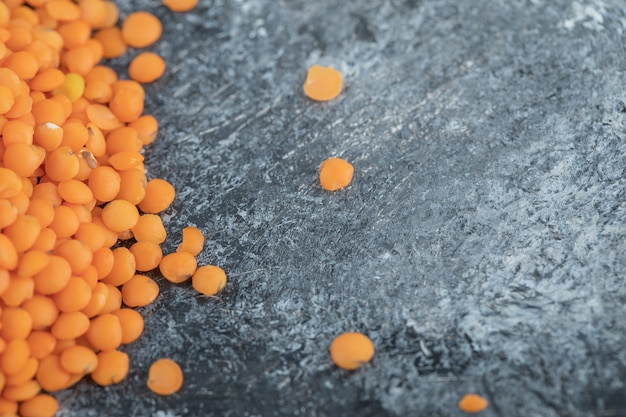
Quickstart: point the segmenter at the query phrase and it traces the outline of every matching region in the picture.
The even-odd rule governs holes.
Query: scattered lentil
[[[179,365],[171,359],[163,358],[154,362],[150,367],[148,375],[147,385],[150,390],[159,395],[170,395],[178,391],[182,387],[183,381],[183,373]]]
[[[374,346],[372,342],[368,337],[361,333],[353,332],[347,332],[341,334],[334,339],[330,346],[330,355],[333,362],[339,367],[348,370],[354,370],[371,360],[374,354]]]
[[[464,395],[459,401],[458,406],[461,411],[468,413],[476,413],[480,412],[484,410],[488,407],[488,401],[481,396],[477,394],[470,393]]]

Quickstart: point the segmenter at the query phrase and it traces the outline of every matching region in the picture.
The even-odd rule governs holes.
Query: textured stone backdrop
[[[140,340],[127,348],[133,368],[124,383],[103,389],[86,382],[59,395],[63,409],[58,416],[461,416],[455,404],[465,392],[479,392],[491,401],[484,417],[626,416],[626,129],[625,56],[626,4],[620,0],[355,0],[203,0],[193,13],[172,14],[156,0],[121,3],[123,14],[145,7],[164,21],[164,37],[152,49],[166,57],[168,74],[147,88],[147,110],[161,121],[158,140],[145,151],[149,176],[165,178],[177,188],[176,202],[163,214],[170,234],[164,250],[174,250],[183,226],[196,225],[209,237],[199,262],[221,265],[229,275],[229,284],[217,298],[198,297],[189,283],[175,287],[159,277],[162,293],[155,304],[143,309],[147,329]],[[326,352],[334,335],[351,330],[367,333],[376,344],[375,360],[354,373],[337,370]],[[314,63],[334,65],[345,75],[345,90],[338,99],[325,104],[308,101],[300,91],[308,67]],[[178,394],[162,399],[145,389],[148,365],[163,355],[178,360],[185,372],[185,385]],[[338,193],[324,192],[317,183],[317,166],[329,156],[344,157],[355,165],[354,184]],[[134,53],[114,61],[122,69]]]

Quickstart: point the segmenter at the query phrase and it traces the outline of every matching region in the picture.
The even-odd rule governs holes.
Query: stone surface
[[[139,1],[120,5],[124,14],[143,7],[163,19],[165,36],[151,49],[164,55],[169,67],[164,78],[147,87],[147,112],[160,119],[159,139],[145,151],[149,176],[168,179],[178,191],[176,200],[163,216],[170,234],[164,250],[174,250],[182,228],[193,223],[209,237],[198,262],[221,265],[230,281],[219,297],[199,297],[188,283],[176,287],[159,278],[162,294],[154,304],[141,310],[147,322],[143,338],[124,349],[131,357],[132,371],[123,383],[103,389],[86,382],[58,395],[63,407],[58,416],[461,416],[455,404],[465,392],[478,392],[491,401],[484,417],[626,416],[626,180],[626,135],[625,52],[626,8],[621,0],[471,0],[371,0],[345,1],[204,0],[192,13],[172,14],[157,2]],[[372,338],[377,349],[373,362],[352,373],[334,368],[326,351],[334,335],[344,331],[362,331]],[[333,65],[345,75],[345,91],[329,104],[306,100],[300,90],[309,64]],[[185,385],[177,395],[161,398],[145,389],[148,365],[160,356],[176,359],[185,371]],[[356,167],[352,186],[335,193],[324,192],[317,183],[317,166],[330,155],[346,158]],[[134,53],[115,61],[121,69]]]

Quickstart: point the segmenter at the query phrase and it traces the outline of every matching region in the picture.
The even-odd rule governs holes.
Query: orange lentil
[[[0,356],[0,368],[5,375],[6,376],[17,374],[27,363],[30,353],[30,349],[28,343],[23,339],[17,339],[8,341],[4,350]]]
[[[74,102],[70,96],[65,94],[56,94],[51,97],[51,99],[60,103],[62,107],[65,120],[68,121],[73,112],[74,108]],[[74,74],[69,74],[65,77],[67,81],[68,76]]]
[[[15,97],[11,90],[7,86],[0,85],[0,114],[4,114],[12,108],[15,102]]]
[[[90,66],[91,69],[94,65],[102,60],[104,53],[104,48],[102,44],[98,41],[94,39],[88,39],[84,45],[84,46],[88,48],[91,53],[92,61],[93,62]]]
[[[44,149],[38,146],[20,142],[16,143],[13,143],[6,147],[4,155],[4,161],[5,167],[13,170],[17,174],[22,177],[27,177],[31,176],[44,160],[46,153]]]
[[[114,95],[121,91],[126,89],[131,90],[137,93],[141,98],[145,98],[145,90],[141,84],[133,80],[118,80],[111,84]]]
[[[54,208],[48,201],[36,198],[34,199],[31,198],[29,206],[26,213],[35,216],[38,220],[42,228],[47,227],[52,221],[54,217]]]
[[[122,88],[118,91],[114,90],[112,99],[109,103],[109,108],[115,119],[124,122],[132,122],[138,119],[143,111],[144,107],[144,94],[133,88]],[[111,128],[117,127],[116,125]]]
[[[13,386],[17,385],[21,385],[27,382],[32,379],[35,375],[37,370],[39,361],[35,358],[29,357],[19,371],[11,375],[7,375],[6,381],[6,385]],[[27,341],[23,341],[26,345],[28,353],[30,357],[30,346]]]
[[[46,394],[39,394],[23,402],[19,406],[19,412],[22,417],[53,417],[56,413],[58,409],[58,401],[53,396]]]
[[[94,382],[99,385],[104,386],[115,384],[123,380],[127,375],[129,367],[129,361],[128,356],[126,353],[114,350],[98,352],[98,364],[95,370],[91,373],[91,377]]]
[[[39,23],[39,19],[37,15],[34,10],[29,7],[24,5],[16,7],[12,11],[12,16],[13,20],[17,19],[21,19],[27,22],[31,26],[37,25]]]
[[[11,274],[10,282],[0,297],[6,306],[16,307],[22,305],[27,300],[33,297],[34,291],[34,281],[29,277],[19,277]]]
[[[18,213],[18,215],[23,214],[25,214],[28,208],[29,203],[29,199],[27,194],[26,193],[22,191],[17,195],[8,199],[17,209]]]
[[[101,104],[91,104],[86,107],[86,115],[90,122],[91,122],[99,128],[103,130],[112,130],[121,126],[122,124],[118,118],[118,115],[106,106]]]
[[[38,126],[34,129],[33,143],[44,148],[46,151],[50,152],[58,148],[61,144],[63,136],[63,129],[59,126],[52,123],[45,123]]]
[[[91,290],[93,290],[98,282],[98,273],[96,267],[92,264],[88,266],[85,270],[79,277],[83,278],[86,283],[90,289]]]
[[[74,239],[69,239],[58,244],[54,250],[53,253],[66,259],[69,263],[72,269],[72,273],[78,275],[82,274],[91,263],[93,254],[90,248],[81,241]]]
[[[189,11],[196,7],[198,3],[198,0],[163,0],[163,4],[170,10],[176,12],[184,12]]]
[[[151,241],[159,244],[164,242],[166,238],[166,232],[161,219],[158,215],[152,214],[142,214],[139,218],[136,225],[132,229],[134,236],[137,241]]]
[[[107,296],[104,305],[101,310],[98,314],[100,315],[113,312],[113,311],[117,310],[121,307],[122,303],[122,295],[120,290],[115,286],[109,284],[105,284],[107,287]]]
[[[77,174],[79,167],[78,159],[69,146],[62,146],[47,154],[45,165],[46,174],[55,181],[62,181],[72,179]]]
[[[83,278],[76,276],[72,276],[66,286],[60,291],[53,295],[53,299],[60,311],[65,313],[78,311],[86,307],[90,300],[92,292],[91,288]]]
[[[191,226],[183,228],[182,233],[182,239],[181,243],[177,246],[176,252],[187,252],[193,255],[193,256],[197,256],[201,251],[203,247],[204,243],[204,237],[201,231],[195,227]]]
[[[48,227],[54,231],[57,238],[66,238],[72,236],[78,229],[80,225],[79,219],[76,213],[72,208],[63,205],[55,208],[55,214],[53,220]]]
[[[65,74],[60,70],[56,68],[49,68],[39,72],[34,78],[30,80],[29,85],[32,90],[47,92],[51,91],[60,86],[63,82],[65,78]]]
[[[348,162],[339,158],[329,158],[323,162],[320,167],[319,178],[322,188],[329,191],[335,191],[345,187],[351,183],[354,170],[353,166]]]
[[[23,252],[31,248],[36,240],[41,229],[41,226],[38,219],[34,216],[25,214],[19,214],[14,222],[3,230],[3,234],[11,240],[16,251]]]
[[[108,203],[102,210],[102,219],[105,225],[113,231],[120,232],[130,229],[136,225],[139,215],[137,208],[131,203],[125,200],[117,199]]]
[[[166,64],[162,57],[152,52],[143,52],[136,56],[130,63],[128,70],[130,78],[141,83],[149,83],[153,82],[162,76],[166,68]]]
[[[341,73],[335,69],[330,67],[323,67],[318,65],[314,65],[309,68],[303,88],[305,95],[315,101],[328,101],[338,96],[341,92],[343,79]]]
[[[178,391],[182,387],[184,376],[183,378],[183,373],[179,365],[171,359],[163,358],[152,363],[149,369],[147,384],[148,388],[153,392],[159,395],[170,395]]]
[[[94,207],[93,203],[96,201],[93,199],[92,204],[88,205],[76,204],[67,202],[63,202],[62,205],[67,207],[71,209],[76,214],[79,224],[85,222],[92,222],[92,215],[90,209],[87,207]],[[78,229],[79,225],[75,230],[75,233]]]
[[[51,354],[55,348],[57,339],[48,331],[38,330],[33,330],[27,339],[30,349],[30,353],[31,357],[41,360]]]
[[[23,25],[18,23],[14,23],[9,25],[7,29],[11,32],[9,37],[5,43],[6,47],[13,51],[17,51],[22,50],[32,42],[32,34],[28,25]],[[17,16],[13,16],[14,18]]]
[[[96,26],[101,27],[107,27],[115,25],[118,20],[119,15],[119,11],[116,5],[113,1],[103,1],[104,9],[104,13],[101,22]]]
[[[0,335],[5,341],[22,340],[27,338],[32,328],[32,319],[29,313],[24,309],[20,307],[4,307],[0,319],[2,326],[0,330]]]
[[[91,153],[87,149],[83,148],[78,152],[79,170],[73,179],[80,181],[80,182],[87,181],[90,175],[93,168],[97,166],[97,162]],[[93,199],[93,195],[90,189],[89,193],[92,195],[92,198],[89,203],[86,204],[86,206],[90,206],[93,202],[95,205],[95,200]]]
[[[53,353],[57,355],[61,353],[66,349],[69,347],[77,345],[76,340],[77,339],[72,338],[72,339],[58,339],[54,350]]]
[[[0,415],[12,416],[16,416],[18,411],[18,403],[15,401],[13,401],[0,397]]]
[[[92,123],[86,124],[88,135],[87,141],[84,146],[91,152],[94,157],[102,157],[106,152],[106,146],[107,146],[104,135],[100,129]]]
[[[136,310],[129,308],[121,308],[111,313],[119,319],[120,324],[122,331],[122,335],[121,344],[127,344],[137,340],[142,333],[144,328],[144,321],[141,315]]]
[[[458,406],[461,411],[468,413],[476,413],[480,412],[484,410],[488,407],[488,401],[480,395],[474,394],[465,394],[459,401]]]
[[[0,198],[11,198],[17,195],[22,191],[23,185],[19,176],[13,171],[7,168],[0,167]]]
[[[110,156],[108,159],[108,163],[112,166],[119,171],[128,170],[137,167],[144,159],[143,155],[137,152],[123,151]]]
[[[92,222],[97,224],[101,226],[105,231],[105,242],[104,246],[109,247],[113,246],[118,240],[118,233],[111,230],[105,225],[101,218],[95,213],[98,209],[102,209],[99,207],[95,207],[92,212],[93,216]]]
[[[110,167],[100,166],[91,171],[88,181],[88,186],[92,191],[95,198],[103,202],[110,202],[118,195],[121,185],[121,176],[116,170]]]
[[[81,121],[85,124],[90,123],[86,113],[87,108],[91,103],[84,97],[79,97],[76,101],[72,102],[72,111],[70,116]]]
[[[79,311],[72,311],[74,312],[60,313],[57,319],[50,329],[53,336],[60,340],[74,339],[86,333],[90,326],[90,320],[85,314]]]
[[[141,170],[133,168],[125,171],[120,171],[120,190],[117,194],[116,199],[125,200],[134,205],[139,204],[146,194],[146,186],[147,182],[145,173]]]
[[[63,135],[62,146],[69,146],[73,153],[77,153],[86,143],[89,137],[89,133],[88,130],[80,120],[76,119],[71,119],[62,125],[63,131]]]
[[[92,291],[92,295],[89,302],[86,307],[81,310],[84,314],[91,318],[95,316],[101,312],[105,305],[107,300],[108,294],[108,288],[106,284],[98,282]]]
[[[31,90],[28,95],[32,98],[33,105],[41,101],[46,99],[46,95],[43,93],[44,92]],[[34,116],[31,114],[23,116],[26,117],[33,117],[33,125],[34,123]]]
[[[110,86],[118,80],[118,76],[114,70],[107,66],[101,65],[95,65],[84,77],[85,82],[88,83],[92,81],[100,80],[104,82]]]
[[[92,192],[88,185],[80,181],[73,179],[59,182],[58,187],[58,193],[66,202],[77,204],[89,204],[94,197]]]
[[[32,108],[32,98],[25,94],[16,95],[13,107],[8,111],[5,114],[6,117],[14,119],[24,116],[28,115]]]
[[[3,398],[12,401],[22,402],[32,398],[40,392],[41,388],[39,384],[35,381],[31,380],[22,385],[6,387],[3,392]]]
[[[16,268],[18,264],[18,257],[17,252],[12,242],[8,237],[3,234],[0,234],[0,268],[4,268],[8,270],[12,270]]]
[[[118,317],[110,313],[106,313],[92,319],[89,329],[86,333],[85,336],[89,343],[97,350],[103,350],[103,351],[116,349],[121,344],[122,338],[122,328]]]
[[[158,284],[152,279],[146,276],[137,274],[133,276],[130,280],[123,285],[121,290],[122,300],[127,307],[140,307],[145,306],[153,302],[160,292]]]
[[[123,126],[108,133],[106,137],[106,151],[110,156],[121,152],[138,152],[142,149],[143,145],[138,133],[133,127]]]
[[[39,199],[43,200],[47,202],[51,205],[56,208],[62,203],[62,199],[58,193],[57,185],[49,182],[47,183],[39,183],[33,187],[33,192],[30,199]]]
[[[39,66],[39,71],[50,69],[56,67],[58,62],[58,56],[57,52],[52,49],[47,43],[42,40],[38,39],[34,39],[24,50],[31,53],[35,58]]]
[[[59,355],[55,354],[52,354],[40,360],[39,367],[35,379],[40,386],[46,391],[51,392],[58,391],[66,388],[69,384],[71,380],[72,375],[61,366]]]
[[[49,256],[47,253],[34,249],[36,250],[31,250],[23,254],[19,259],[17,271],[17,275],[23,277],[30,277],[40,272],[46,267],[49,261]]]
[[[90,27],[94,27],[98,26],[105,16],[105,7],[102,0],[82,0],[79,4],[80,14],[80,18],[84,20]]]
[[[92,265],[96,268],[98,279],[103,279],[108,276],[113,269],[115,262],[115,256],[112,250],[108,247],[102,247],[93,253]]]
[[[46,266],[41,272],[33,276],[33,280],[35,285],[35,290],[41,294],[50,295],[55,293],[63,289],[69,281],[72,273],[70,263],[65,259],[56,255],[50,255],[48,264]]]
[[[17,51],[10,55],[4,60],[2,65],[13,71],[23,80],[30,80],[36,75],[39,68],[39,65],[35,56],[31,53],[27,51]]]
[[[150,271],[158,267],[163,255],[162,249],[158,244],[152,241],[138,241],[130,247],[130,252],[133,254],[136,261],[136,270],[141,272]]]
[[[94,55],[94,51],[87,45],[82,45],[68,50],[62,54],[62,61],[69,71],[82,76],[89,72],[93,67],[96,62]]]
[[[109,84],[102,80],[98,79],[86,83],[84,93],[84,97],[93,102],[99,104],[104,104],[109,102],[113,95],[112,89]]]
[[[103,47],[103,57],[109,59],[118,57],[122,55],[127,51],[128,47],[122,36],[121,30],[117,27],[108,27],[97,31],[93,36],[93,38],[100,42]]]
[[[172,185],[168,182],[162,179],[155,178],[149,181],[146,186],[144,197],[138,206],[143,212],[153,214],[158,213],[166,209],[173,201],[175,197],[175,191]]]
[[[35,118],[35,123],[37,126],[48,122],[61,126],[66,120],[65,110],[59,101],[51,99],[43,99],[34,103],[32,107],[32,113]]]
[[[35,294],[30,299],[25,301],[22,305],[22,308],[30,315],[32,322],[32,329],[37,330],[42,330],[46,329],[54,323],[58,317],[59,313],[59,309],[52,298],[39,294]]]
[[[9,225],[13,223],[17,217],[18,213],[18,210],[12,202],[6,199],[0,199],[0,229],[2,229]]]
[[[143,145],[147,145],[153,142],[157,136],[158,128],[158,122],[153,116],[149,115],[142,115],[136,120],[128,124],[128,126],[134,129],[138,132],[139,139],[142,141]]]
[[[67,348],[61,352],[59,358],[60,364],[64,370],[72,374],[89,374],[96,368],[98,361],[96,353],[91,349],[87,347],[79,345],[75,345]]]
[[[83,45],[88,41],[91,34],[91,26],[86,20],[78,19],[73,21],[61,24],[56,30],[63,38],[64,46],[65,48],[70,49]]]
[[[3,143],[5,147],[13,143],[23,143],[32,144],[34,135],[34,128],[27,123],[21,120],[11,120],[4,125],[2,129]]]
[[[162,32],[162,25],[159,19],[152,14],[144,11],[140,11],[129,14],[123,21],[121,29],[123,38],[127,45],[137,48],[142,48],[150,45],[158,40]]]
[[[212,296],[218,293],[226,285],[227,279],[225,272],[219,267],[211,265],[198,267],[192,277],[192,285],[195,290],[207,296]]]
[[[169,281],[173,283],[181,283],[192,277],[197,267],[197,263],[195,257],[189,253],[185,252],[176,252],[164,256],[159,265],[159,268],[163,276]]]
[[[341,334],[334,339],[330,346],[330,355],[332,360],[338,367],[349,370],[355,370],[365,363],[369,362],[372,358],[374,354],[374,346],[372,342],[368,337],[361,333],[353,332],[347,332]]]
[[[2,67],[0,70],[0,85],[7,86],[13,93],[16,97],[20,92],[20,77],[12,70],[10,68]]]
[[[75,20],[79,18],[81,13],[78,5],[69,0],[50,0],[45,3],[45,9],[49,16],[53,19],[57,21],[70,21]]]
[[[99,225],[92,222],[84,222],[86,223],[81,223],[76,233],[75,234],[75,238],[79,240],[89,247],[90,251],[96,251],[100,249],[104,246],[106,238],[106,232],[103,227]]]
[[[30,198],[31,198],[33,193],[34,185],[36,183],[37,179],[33,177],[29,177],[27,178],[23,178],[21,179],[22,183],[22,193],[23,193]]]
[[[133,276],[136,269],[136,260],[134,254],[127,248],[123,247],[119,247],[112,250],[113,260],[113,265],[109,273],[102,279],[105,283],[116,286],[122,285],[129,281]]]

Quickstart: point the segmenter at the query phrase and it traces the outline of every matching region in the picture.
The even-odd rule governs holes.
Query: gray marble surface
[[[160,119],[159,139],[145,151],[149,176],[168,179],[178,191],[176,201],[163,215],[170,236],[163,249],[174,250],[182,228],[192,223],[209,237],[198,261],[222,266],[230,281],[218,298],[199,297],[189,283],[175,286],[159,278],[162,293],[154,304],[141,310],[147,322],[144,336],[128,347],[132,369],[124,383],[102,389],[87,382],[59,395],[63,417],[112,416],[462,416],[455,403],[466,392],[479,392],[491,401],[484,417],[626,416],[626,89],[626,2],[619,0],[351,0],[201,0],[198,8],[187,14],[172,14],[155,0],[120,4],[124,14],[145,7],[164,22],[164,38],[150,49],[162,54],[168,63],[167,75],[147,88],[146,110]],[[327,352],[331,339],[342,331],[361,331],[372,337],[377,350],[372,362],[352,374],[333,367]],[[301,89],[309,64],[333,65],[345,75],[345,88],[340,97],[326,104],[305,99]],[[178,360],[187,376],[182,391],[170,397],[157,397],[144,387],[149,364],[163,356]],[[346,158],[356,167],[352,186],[337,193],[324,192],[317,183],[318,164],[331,155]],[[114,61],[122,69],[134,53]]]

